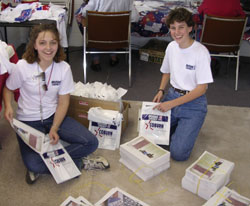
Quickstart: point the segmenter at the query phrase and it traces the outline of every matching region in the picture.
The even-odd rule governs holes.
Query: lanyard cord
[[[44,92],[43,96],[41,96],[40,83],[40,75],[39,75],[38,80],[39,95],[40,103],[40,108],[41,122],[43,122],[43,113],[42,100],[46,93],[46,89]],[[52,66],[49,77],[47,85],[47,89],[49,86],[50,81],[52,74],[54,65],[54,61],[53,60]],[[39,74],[39,72],[39,64],[37,64],[37,69]],[[46,77],[45,79],[45,85],[46,83]],[[43,74],[46,75],[46,73]]]

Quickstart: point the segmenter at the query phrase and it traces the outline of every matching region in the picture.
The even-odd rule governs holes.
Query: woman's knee
[[[171,158],[177,161],[185,161],[189,159],[191,152],[192,151],[184,151],[186,152],[179,150],[173,150],[172,148],[172,151],[170,146],[170,152]]]

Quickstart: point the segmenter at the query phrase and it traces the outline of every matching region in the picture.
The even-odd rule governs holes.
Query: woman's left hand
[[[154,109],[157,109],[162,112],[166,112],[172,109],[174,106],[171,101],[168,101],[161,103],[155,106]]]
[[[58,132],[57,134],[57,129],[56,129],[53,127],[51,127],[49,134],[50,139],[50,143],[54,145],[58,143],[59,137]]]

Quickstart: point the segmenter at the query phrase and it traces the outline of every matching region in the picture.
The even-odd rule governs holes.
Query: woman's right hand
[[[155,96],[153,100],[153,102],[155,102],[159,103],[163,96],[163,95],[162,91],[158,91],[158,92]]]
[[[5,107],[5,110],[4,115],[5,119],[11,123],[13,120],[13,113],[14,115],[13,109],[10,105],[9,107]]]

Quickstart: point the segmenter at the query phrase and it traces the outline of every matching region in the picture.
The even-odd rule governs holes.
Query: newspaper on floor
[[[235,191],[228,188],[229,187],[224,186],[203,205],[204,206],[249,206],[250,204],[250,199],[241,195]]]
[[[70,196],[59,206],[93,206],[92,203],[91,203],[86,199],[82,196],[80,196],[77,198],[75,198],[71,196]]]
[[[232,171],[234,167],[234,163],[218,157],[215,155],[205,151],[193,164],[186,169],[185,175],[182,179],[182,187],[194,193],[207,200],[218,191],[221,187],[226,185],[230,180],[230,176]]]
[[[149,206],[149,205],[136,198],[130,194],[117,187],[113,188],[104,196],[94,205],[97,206],[106,206],[104,205],[113,206],[127,206],[131,205],[136,206]]]
[[[120,148],[120,157],[121,155],[120,162],[122,163],[131,170],[139,177],[143,180],[146,181],[162,172],[170,167],[170,152],[161,148],[161,147],[155,144],[145,137],[139,136],[128,142],[121,145]]]
[[[119,148],[120,144],[121,132],[123,116],[119,111],[110,110],[106,110],[99,107],[92,107],[88,112],[89,127],[89,131],[90,131],[97,137],[99,144],[98,143],[98,148],[104,149],[115,150],[115,149]]]
[[[152,108],[160,103],[148,102],[142,102],[142,107],[140,111],[139,122],[139,136],[143,136],[146,137],[152,141],[156,144],[167,145],[169,145],[170,128],[170,124],[171,110],[170,110],[166,112],[162,112],[156,109]]]
[[[31,149],[40,154],[41,157],[51,173],[55,180],[57,184],[64,182],[80,175],[81,173],[65,149],[59,141],[56,145],[50,144],[50,138],[43,133],[33,128],[26,124],[15,119],[13,119],[12,126],[16,132]]]
[[[59,206],[149,206],[149,205],[140,200],[128,193],[117,187],[110,189],[97,203],[93,204],[92,204],[87,200],[84,197],[80,196],[78,198],[74,198],[71,196],[70,196]]]

